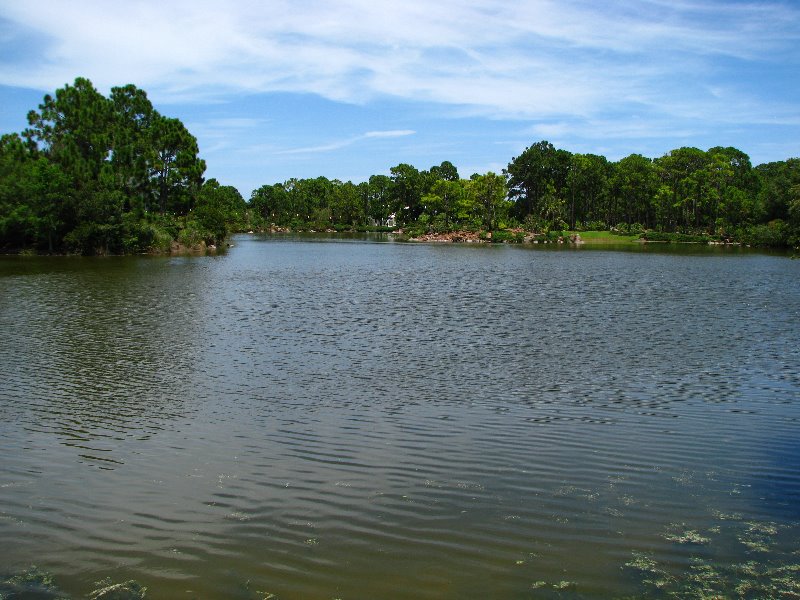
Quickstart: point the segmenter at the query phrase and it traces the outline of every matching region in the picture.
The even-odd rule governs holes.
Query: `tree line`
[[[491,172],[464,180],[460,179],[455,166],[446,161],[426,171],[420,171],[411,165],[403,163],[390,169],[390,175],[372,175],[368,181],[356,184],[322,177],[310,179],[291,179],[285,182],[262,186],[252,193],[249,203],[253,222],[292,228],[340,228],[388,226],[393,224],[446,231],[462,227],[493,229],[503,225],[508,206],[506,183],[503,177]]]
[[[543,140],[527,148],[499,174],[491,172],[462,178],[449,160],[422,171],[405,162],[359,183],[318,177],[264,185],[255,190],[247,203],[235,188],[204,179],[205,163],[198,155],[197,140],[178,119],[164,117],[154,109],[145,92],[132,85],[112,88],[109,97],[102,96],[87,79],[81,78],[45,97],[38,110],[31,110],[25,131],[0,137],[0,249],[33,249],[41,252],[124,253],[166,250],[177,241],[184,245],[220,243],[230,232],[253,229],[374,229],[400,227],[412,232],[444,232],[464,229],[490,231],[518,228],[533,232],[610,229],[631,233],[693,234],[763,245],[800,245],[800,158],[752,166],[748,155],[733,147],[677,148],[654,160],[635,153],[615,162],[600,155],[572,153]]]
[[[263,186],[253,192],[249,204],[253,224],[293,228],[343,228],[394,223],[415,231],[440,232],[464,229],[494,230],[518,227],[537,232],[556,230],[617,230],[629,233],[653,232],[691,234],[771,246],[797,245],[800,241],[800,159],[794,158],[753,167],[747,154],[733,147],[715,147],[706,151],[689,147],[678,148],[654,160],[635,153],[615,162],[599,155],[572,153],[541,140],[512,159],[502,173],[473,174],[469,179],[461,178],[453,164],[447,161],[423,171],[405,163],[391,168],[389,175],[374,175],[360,184],[324,178],[298,179]]]

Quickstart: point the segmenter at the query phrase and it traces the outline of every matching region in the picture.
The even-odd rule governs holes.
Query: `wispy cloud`
[[[276,154],[290,155],[297,154],[312,154],[330,152],[370,139],[381,138],[393,138],[410,136],[416,133],[414,130],[390,130],[386,131],[371,131],[361,135],[355,136],[321,145],[283,150],[277,151]]]
[[[610,0],[606,3],[583,0],[314,0],[299,3],[288,0],[232,0],[223,4],[212,0],[130,0],[113,4],[105,0],[3,0],[0,4],[0,85],[51,91],[81,76],[89,77],[101,91],[130,82],[144,88],[166,114],[169,102],[193,116],[186,122],[213,163],[248,164],[255,177],[290,177],[299,169],[319,170],[318,155],[326,155],[325,168],[376,172],[387,160],[433,162],[461,155],[467,163],[494,165],[509,158],[495,142],[504,138],[517,150],[544,137],[571,150],[613,153],[667,150],[671,143],[741,142],[740,131],[765,150],[797,147],[800,54],[800,6],[793,0]],[[332,110],[342,119],[314,120],[314,110]],[[345,148],[349,163],[337,165],[332,153]],[[286,108],[284,95],[309,110],[309,118],[293,106]],[[416,131],[413,144],[399,142]],[[379,153],[370,143],[385,140]],[[763,131],[783,132],[773,139]]]
[[[84,73],[102,88],[132,81],[155,93],[160,100],[222,96],[233,91],[313,93],[333,100],[357,103],[384,96],[461,106],[488,116],[533,118],[544,115],[597,113],[607,107],[633,103],[657,109],[670,103],[685,83],[712,69],[712,57],[723,56],[736,60],[762,60],[797,47],[800,11],[789,3],[685,2],[662,1],[589,3],[581,1],[530,0],[526,1],[477,0],[472,2],[407,0],[403,3],[373,0],[310,1],[301,5],[284,0],[264,4],[253,0],[221,4],[207,0],[182,1],[166,3],[144,0],[112,4],[99,0],[64,3],[57,0],[4,0],[0,15],[26,32],[38,35],[39,45],[29,49],[37,68],[3,59],[0,83],[51,90]],[[702,106],[712,100],[699,94],[695,104]]]
[[[403,137],[413,135],[416,133],[414,130],[390,130],[386,131],[371,131],[366,133],[360,137],[367,138],[388,138]]]

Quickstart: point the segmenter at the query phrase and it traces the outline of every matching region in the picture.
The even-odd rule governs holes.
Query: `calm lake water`
[[[701,587],[760,598],[766,589],[790,591],[800,572],[800,260],[734,250],[645,248],[634,251],[406,244],[374,239],[239,236],[227,254],[212,257],[0,258],[0,580],[35,564],[53,573],[62,591],[81,598],[102,578],[139,580],[152,598],[408,599],[598,597],[692,595]]]

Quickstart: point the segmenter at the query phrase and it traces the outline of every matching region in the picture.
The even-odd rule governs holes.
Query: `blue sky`
[[[112,86],[132,83],[145,90],[160,113],[181,119],[197,138],[208,167],[206,175],[237,187],[246,198],[256,187],[296,177],[327,177],[360,182],[404,161],[424,169],[449,159],[463,176],[499,170],[529,145],[543,139],[572,152],[597,153],[615,161],[633,152],[655,157],[682,146],[734,146],[748,153],[754,164],[800,156],[800,4],[795,1],[757,2],[672,0],[581,1],[514,0],[406,0],[210,1],[4,0],[0,5],[0,132],[22,131],[27,111],[37,106],[44,95],[83,75],[106,95]]]

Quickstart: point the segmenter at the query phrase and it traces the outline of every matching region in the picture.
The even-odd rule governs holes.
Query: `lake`
[[[405,599],[666,597],[670,594],[761,597],[800,590],[800,260],[736,249],[640,246],[630,249],[411,244],[379,236],[250,236],[237,236],[227,253],[205,257],[0,257],[0,581],[34,564],[52,573],[64,593],[81,598],[101,579],[140,581],[151,598]]]

